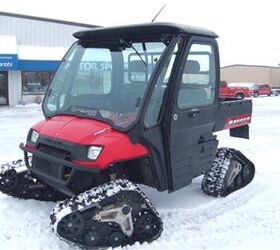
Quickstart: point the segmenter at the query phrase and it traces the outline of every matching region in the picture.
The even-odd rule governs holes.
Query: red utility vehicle
[[[228,129],[233,137],[249,138],[249,126],[252,114],[252,100],[219,99],[219,56],[215,33],[204,29],[169,23],[151,23],[147,24],[96,29],[74,33],[77,40],[64,57],[47,91],[42,107],[46,119],[31,127],[25,144],[20,144],[20,148],[24,151],[25,163],[18,161],[0,166],[0,191],[19,198],[52,201],[64,200],[57,203],[51,214],[51,222],[54,232],[62,239],[84,247],[101,248],[122,246],[136,242],[151,242],[159,237],[163,229],[163,223],[158,213],[136,184],[142,184],[155,188],[159,191],[176,191],[191,183],[193,179],[203,174],[202,189],[206,194],[214,196],[225,196],[249,184],[253,179],[255,170],[254,164],[239,151],[231,148],[218,148],[218,141],[215,132]],[[26,165],[28,170],[21,171],[21,165]]]
[[[232,86],[227,83],[227,81],[220,81],[220,86],[219,93],[220,97],[233,98],[243,99],[245,97],[250,97],[251,95],[251,93],[248,87],[244,86]]]

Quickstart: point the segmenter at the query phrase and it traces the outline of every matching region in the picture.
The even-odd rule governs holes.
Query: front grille
[[[39,150],[41,152],[57,157],[63,159],[69,159],[70,155],[70,152],[69,152],[65,150],[60,149],[53,147],[45,145],[40,145]]]
[[[60,164],[43,159],[39,157],[34,156],[33,159],[32,164],[32,168],[34,168],[40,172],[59,179],[64,180],[65,180],[66,176],[65,175],[65,171],[69,172],[68,167],[60,165]],[[41,145],[38,150],[41,152],[54,156],[61,159],[69,159],[70,155],[70,153],[66,151],[52,147],[45,145]]]
[[[33,163],[33,167],[43,173],[51,176],[54,177],[61,179],[62,175],[61,174],[61,165],[36,157],[33,159],[34,165]]]

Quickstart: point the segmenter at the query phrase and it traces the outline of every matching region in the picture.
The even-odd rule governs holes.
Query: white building
[[[37,102],[41,101],[48,85],[63,56],[71,45],[75,40],[72,35],[75,31],[97,27],[93,25],[36,17],[9,13],[4,12],[0,12],[0,105],[15,105],[20,103]]]

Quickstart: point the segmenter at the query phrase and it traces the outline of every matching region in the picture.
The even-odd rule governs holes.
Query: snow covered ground
[[[125,249],[279,249],[280,241],[280,163],[280,97],[261,97],[253,99],[254,105],[254,114],[250,132],[251,136],[250,140],[230,138],[227,131],[218,133],[220,141],[220,146],[229,146],[239,149],[256,164],[256,176],[253,182],[245,188],[225,198],[213,198],[203,194],[200,188],[201,177],[195,179],[190,186],[171,194],[161,193],[146,187],[144,191],[158,210],[163,219],[164,225],[164,230],[160,239],[150,244],[136,244]],[[55,203],[19,200],[0,194],[0,250],[13,249],[77,249],[58,239],[51,231],[49,224],[49,214]],[[0,163],[21,157],[23,155],[18,148],[18,144],[25,140],[29,127],[43,117],[39,106],[33,105],[31,106],[11,108],[5,107],[0,107]]]

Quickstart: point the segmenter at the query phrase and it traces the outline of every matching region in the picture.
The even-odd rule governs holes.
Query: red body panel
[[[221,81],[222,84],[220,85],[219,94],[222,97],[227,97],[229,98],[236,97],[238,93],[242,93],[244,97],[250,97],[251,95],[251,93],[248,87],[232,87],[228,86],[227,82],[225,81]]]
[[[40,134],[51,137],[74,143],[88,145],[98,145],[104,147],[97,160],[84,162],[72,160],[75,162],[88,167],[93,166],[103,169],[115,162],[130,159],[141,157],[149,154],[149,149],[140,144],[132,144],[128,135],[127,134],[116,130],[110,127],[107,123],[93,119],[83,118],[67,115],[62,115],[47,119],[46,119],[36,124],[32,128],[40,133]]]

